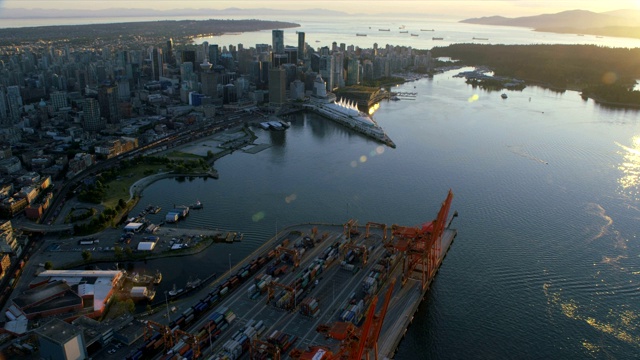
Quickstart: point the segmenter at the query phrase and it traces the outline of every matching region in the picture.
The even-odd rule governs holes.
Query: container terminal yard
[[[167,303],[166,318],[157,321],[147,320],[144,342],[128,355],[127,359],[292,359],[314,360],[335,359],[391,359],[411,320],[456,236],[456,230],[451,228],[451,222],[458,213],[448,216],[453,195],[450,190],[435,219],[414,227],[373,223],[359,224],[353,219],[342,225],[296,225],[283,230],[194,298],[193,305],[171,315]]]

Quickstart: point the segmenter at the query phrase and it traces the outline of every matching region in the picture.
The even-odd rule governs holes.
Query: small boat
[[[400,31],[400,33],[408,33],[408,31]]]
[[[168,295],[172,297],[176,296],[180,294],[185,290],[181,289],[176,289],[176,287],[174,283],[172,290],[171,289],[168,293]]]
[[[434,31],[434,29],[420,29],[420,31]]]
[[[381,29],[383,28],[377,30],[382,31],[390,31],[390,29],[386,28],[388,29]]]
[[[315,40],[316,44],[317,43],[321,42],[319,40]]]
[[[487,38],[477,37],[473,37],[473,40],[490,40]]]
[[[361,33],[356,33],[356,36],[367,36],[367,34]]]
[[[190,206],[191,209],[203,209],[203,204],[198,200],[197,199],[196,203],[195,203],[191,205]]]
[[[432,40],[443,40],[443,37],[432,37]]]
[[[506,93],[502,93],[501,95],[502,99],[507,99],[508,97]]]
[[[413,33],[410,35],[416,37],[420,35],[418,34],[416,34]]]
[[[200,285],[201,283],[201,279],[197,278],[194,280],[189,280],[186,285],[187,290],[188,289],[191,289],[196,287]]]
[[[160,284],[162,280],[162,273],[159,271],[157,271],[154,277],[153,283],[156,285]]]

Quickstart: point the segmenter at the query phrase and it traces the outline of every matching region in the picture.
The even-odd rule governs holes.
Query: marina
[[[291,226],[277,234],[219,279],[196,295],[193,304],[167,324],[148,319],[145,340],[127,359],[152,358],[173,359],[178,354],[182,357],[202,357],[208,359],[236,359],[250,353],[252,358],[330,359],[347,358],[361,358],[363,354],[373,354],[378,358],[393,358],[396,349],[454,240],[457,231],[449,226],[457,213],[448,217],[453,196],[450,190],[435,219],[418,226],[410,227],[369,222],[361,227],[355,219],[342,225],[310,224]],[[183,295],[187,290],[176,290],[174,297]]]

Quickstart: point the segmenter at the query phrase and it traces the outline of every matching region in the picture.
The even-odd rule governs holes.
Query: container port
[[[450,227],[456,213],[448,217],[453,194],[450,190],[435,219],[414,227],[369,222],[363,225],[352,219],[343,225],[307,224],[288,227],[267,242],[223,276],[194,295],[193,305],[171,316],[166,322],[147,320],[144,342],[128,355],[127,359],[155,358],[160,359],[332,359],[393,358],[395,351],[456,236],[456,230]]]

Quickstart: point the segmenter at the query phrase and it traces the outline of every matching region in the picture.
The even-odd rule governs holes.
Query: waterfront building
[[[274,107],[278,107],[283,106],[286,102],[286,74],[284,69],[280,67],[276,68],[269,69],[269,100],[270,106]]]
[[[347,61],[347,79],[346,84],[347,86],[359,84],[360,80],[359,75],[360,77],[361,68],[359,60],[356,58],[349,58]]]
[[[44,359],[57,360],[83,360],[88,358],[85,344],[84,335],[80,329],[59,319],[53,319],[37,329],[35,333],[39,336],[40,353]]]
[[[305,85],[301,80],[297,79],[290,83],[290,99],[295,100],[304,100],[305,94]]]

